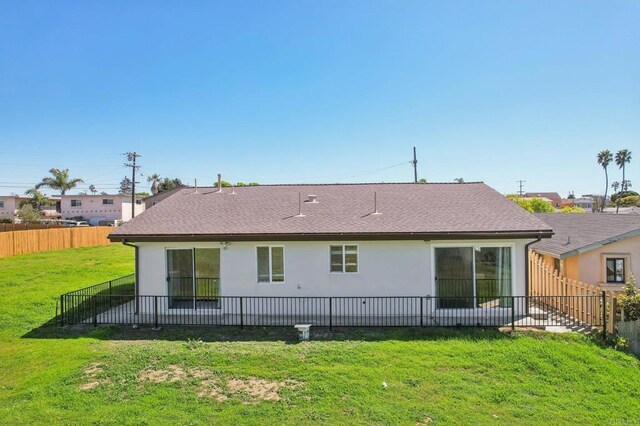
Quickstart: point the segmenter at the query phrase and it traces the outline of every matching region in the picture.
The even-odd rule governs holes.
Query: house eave
[[[111,234],[107,237],[113,242],[180,242],[205,241],[305,241],[374,240],[455,240],[488,239],[513,239],[550,238],[553,234],[552,230],[532,231],[506,231],[484,232],[448,232],[426,233],[421,232],[409,233],[314,233],[290,233],[282,234],[250,233],[244,234]]]

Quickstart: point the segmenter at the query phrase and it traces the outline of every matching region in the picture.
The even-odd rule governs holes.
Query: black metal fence
[[[493,298],[489,304],[486,297],[430,297],[426,296],[404,297],[271,297],[245,296],[216,296],[216,300],[206,304],[198,303],[196,296],[190,303],[176,305],[170,296],[134,296],[132,292],[116,293],[112,284],[108,293],[104,284],[91,292],[73,292],[61,296],[62,312],[60,319],[61,324],[78,323],[97,324],[127,324],[150,325],[156,327],[172,325],[241,326],[292,326],[298,324],[309,324],[322,327],[454,327],[472,326],[493,327],[539,327],[606,328],[606,304],[601,296],[508,296]],[[583,315],[570,316],[557,309],[557,305],[569,305],[573,307],[572,311]],[[119,288],[131,290],[133,276],[121,278]],[[588,312],[598,312],[602,315],[592,316]],[[461,306],[465,307],[442,308],[442,306]]]
[[[135,275],[131,274],[64,294],[60,296],[60,320],[67,323],[79,323],[86,322],[87,319],[110,310],[116,307],[122,306],[135,299]]]

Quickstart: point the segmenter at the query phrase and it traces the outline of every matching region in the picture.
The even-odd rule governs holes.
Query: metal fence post
[[[240,297],[240,328],[242,329],[244,328],[243,313],[243,297]]]
[[[511,296],[511,316],[512,332],[515,333],[515,297],[513,296]]]
[[[424,297],[420,297],[420,327],[424,327]]]
[[[97,322],[98,324],[97,317],[97,296],[93,294],[92,299],[93,319],[93,323],[94,327],[97,327]]]
[[[332,297],[329,297],[329,330],[332,330],[333,323],[332,318]]]
[[[157,329],[158,329],[158,296],[154,296],[154,328]]]
[[[109,308],[113,307],[112,306],[112,281],[109,281]]]
[[[64,295],[61,295],[60,298],[60,326],[63,326],[64,324]]]
[[[602,333],[603,339],[606,339],[607,335],[607,308],[606,291],[602,291],[602,310],[601,308],[602,316]]]

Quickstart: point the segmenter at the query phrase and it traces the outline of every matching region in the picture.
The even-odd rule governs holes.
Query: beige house
[[[637,276],[640,272],[640,216],[600,214],[594,213],[577,214],[549,213],[551,214],[535,214],[553,229],[555,235],[550,239],[543,240],[531,246],[532,250],[543,256],[546,263],[552,266],[567,278],[591,284],[598,284],[605,287],[619,288],[628,280],[631,274]]]
[[[61,214],[63,219],[68,219],[81,217],[89,221],[92,225],[96,225],[101,221],[121,221],[125,222],[131,219],[132,214],[131,201],[131,195],[65,195],[61,197]],[[142,197],[136,197],[135,214],[136,216],[145,210],[145,205]]]
[[[29,200],[31,199],[28,197],[13,195],[8,196],[0,196],[0,219],[8,219],[15,220],[15,216],[20,207],[21,202]],[[57,217],[57,213],[55,203],[58,199],[54,198],[50,198],[52,205],[50,206],[44,206],[40,209],[43,215],[50,218]]]

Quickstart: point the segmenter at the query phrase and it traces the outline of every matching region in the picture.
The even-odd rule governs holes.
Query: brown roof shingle
[[[252,239],[301,236],[311,239],[323,236],[402,236],[413,238],[430,235],[449,235],[460,236],[476,234],[532,236],[540,234],[550,234],[550,227],[483,183],[447,184],[337,184],[315,185],[266,185],[235,188],[235,195],[230,187],[220,192],[213,188],[185,188],[115,230],[109,237],[113,240],[171,239],[178,237],[197,239]],[[299,208],[299,193],[304,201],[309,194],[317,195],[317,204],[302,203],[303,217],[297,217]],[[374,193],[377,193],[377,209],[382,214],[374,215]]]
[[[640,236],[640,216],[591,213],[580,214],[558,213],[534,214],[554,229],[554,236],[550,239],[546,239],[532,245],[531,248],[542,253],[551,254],[562,258],[595,248],[609,242],[626,238],[636,233]]]

